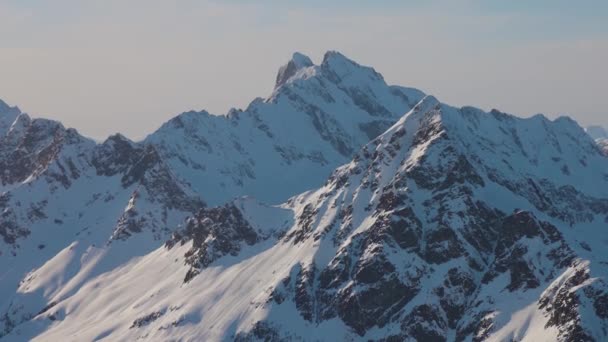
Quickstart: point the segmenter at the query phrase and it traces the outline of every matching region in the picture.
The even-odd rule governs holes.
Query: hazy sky
[[[87,135],[99,139],[117,131],[136,139],[142,138],[174,115],[192,109],[222,114],[232,107],[244,107],[255,97],[270,95],[278,68],[296,51],[306,53],[318,64],[326,50],[337,50],[362,64],[373,66],[389,83],[417,87],[452,105],[474,105],[488,110],[494,108],[523,116],[544,112],[549,118],[568,113],[583,125],[594,123],[608,125],[608,0],[568,1],[563,0],[507,1],[474,0],[426,1],[332,1],[325,0],[285,1],[118,0],[0,0],[0,98],[35,116],[57,119]]]

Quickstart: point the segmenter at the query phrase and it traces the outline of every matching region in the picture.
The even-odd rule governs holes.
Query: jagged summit
[[[12,108],[9,105],[1,99],[0,100],[0,113],[3,113],[7,111]]]
[[[105,140],[100,144],[100,146],[107,145],[126,144],[131,146],[135,146],[137,144],[136,143],[127,137],[120,133],[116,133],[111,135]]]
[[[21,113],[20,109],[16,106],[12,107],[0,99],[0,137],[8,131],[15,120]]]
[[[293,76],[300,70],[304,68],[310,67],[314,65],[310,58],[296,51],[292,56],[291,60],[285,65],[280,68],[277,77],[276,76],[275,88],[277,88],[284,84],[287,80]]]
[[[329,67],[331,65],[335,63],[338,64],[338,63],[343,64],[350,64],[357,67],[361,67],[361,65],[346,56],[340,52],[338,51],[333,50],[329,50],[324,54],[321,65],[322,66],[324,65]]]
[[[426,95],[415,105],[409,113],[406,113],[402,119],[405,120],[411,115],[415,115],[419,113],[426,113],[433,109],[437,109],[441,104],[437,98],[432,95]]]
[[[291,59],[295,64],[297,68],[308,67],[313,65],[313,63],[309,57],[299,52],[294,52]]]
[[[275,90],[279,88],[293,78],[298,79],[316,77],[325,79],[343,87],[347,87],[356,84],[361,85],[372,82],[384,82],[382,75],[376,72],[373,68],[361,65],[337,51],[327,51],[324,56],[320,65],[314,65],[312,61],[306,56],[296,52],[288,63],[284,66],[280,68],[275,85]],[[306,72],[300,72],[306,69]]]
[[[304,191],[320,184],[334,167],[349,160],[360,147],[383,132],[414,106],[424,95],[420,90],[387,85],[371,68],[361,66],[336,52],[329,52],[321,66],[315,66],[309,58],[296,52],[290,61],[280,70],[276,88],[269,97],[255,99],[245,110],[231,110],[228,115],[216,116],[201,112],[184,113],[172,119],[145,139],[143,143],[156,145],[160,154],[171,165],[177,177],[205,196],[205,200],[211,205],[224,203],[234,197],[247,194],[271,203],[277,203],[286,199],[296,191]]]
[[[372,68],[363,66],[354,61],[337,51],[327,51],[324,56],[320,67],[325,71],[335,77],[335,81],[339,82],[348,77],[356,73],[356,70],[358,70],[367,77],[377,78],[383,80],[382,76]],[[361,79],[357,79],[357,81],[364,81]]]
[[[399,170],[418,169],[422,178],[424,174],[431,174],[424,165],[430,162],[432,156],[442,155],[441,150],[446,149],[453,155],[459,155],[476,168],[486,170],[489,179],[508,187],[518,194],[524,188],[530,188],[530,184],[522,183],[522,179],[537,179],[542,184],[546,179],[550,179],[555,189],[545,191],[556,191],[565,187],[578,190],[597,198],[608,197],[608,189],[597,186],[597,180],[606,177],[606,169],[589,165],[605,165],[605,158],[592,140],[574,120],[567,118],[548,119],[540,114],[530,118],[521,118],[511,115],[494,111],[488,113],[473,107],[456,108],[442,103],[432,96],[427,96],[392,127],[365,147],[366,150],[386,149],[385,153],[391,154],[395,144],[400,146]],[[566,208],[559,208],[563,212],[569,212],[572,217],[577,215]],[[546,200],[540,199],[540,203]]]

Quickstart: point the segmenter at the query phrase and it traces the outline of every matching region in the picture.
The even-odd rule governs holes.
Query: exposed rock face
[[[606,156],[608,156],[608,138],[604,138],[602,139],[597,139],[596,141],[603,154]]]
[[[202,209],[193,217],[187,220],[184,231],[174,233],[174,237],[166,245],[170,247],[179,241],[183,244],[188,240],[192,240],[192,246],[185,254],[185,262],[191,267],[183,281],[187,282],[204,268],[208,266],[214,261],[225,255],[231,255],[235,256],[240,252],[241,244],[252,245],[262,239],[243,217],[238,208],[233,204],[229,204],[223,207],[208,209]]]
[[[59,155],[63,149],[71,149],[78,153],[92,147],[93,142],[81,137],[74,129],[66,129],[59,123],[47,120],[39,119],[31,120],[27,114],[20,114],[5,135],[0,137],[0,176],[4,186],[22,182],[29,178],[37,177],[43,174],[51,182],[56,181],[60,186],[69,187],[72,181],[80,176],[83,160],[79,160],[79,156]]]
[[[557,328],[556,338],[563,340],[602,340],[606,335],[597,328],[603,325],[605,283],[581,275],[590,270],[579,260],[572,243],[562,232],[606,217],[606,193],[579,185],[576,178],[564,173],[554,177],[537,171],[543,163],[540,151],[534,151],[534,141],[521,133],[533,127],[540,127],[549,147],[547,152],[553,164],[566,164],[602,182],[606,181],[597,165],[607,165],[582,130],[561,119],[551,122],[541,116],[524,121],[498,112],[486,114],[470,108],[456,109],[440,104],[433,98],[426,98],[395,126],[365,147],[351,163],[334,172],[325,187],[304,202],[299,204],[298,226],[284,237],[284,244],[305,245],[311,239],[336,252],[328,257],[326,250],[298,265],[297,271],[280,283],[271,296],[274,303],[269,310],[279,310],[292,301],[303,319],[319,326],[336,317],[358,335],[367,339],[382,331],[387,340],[481,340],[510,333],[501,315],[506,310],[508,299],[524,295],[537,297],[528,302],[541,317],[549,317],[540,329]],[[517,207],[500,202],[494,194],[508,194]],[[503,161],[489,156],[487,152],[504,156]],[[511,143],[498,144],[501,135]],[[501,133],[487,132],[489,126]],[[510,167],[517,160],[518,168]]]
[[[277,76],[276,81],[275,88],[278,88],[285,84],[289,79],[295,76],[297,72],[305,68],[311,67],[315,64],[306,56],[300,53],[295,52],[293,55],[291,60],[284,66],[280,68]]]
[[[165,243],[165,247],[170,250],[176,246],[188,244],[190,248],[184,253],[185,264],[190,267],[184,279],[185,284],[218,259],[228,255],[237,256],[245,246],[250,246],[283,234],[291,221],[286,210],[256,204],[254,209],[246,209],[250,200],[244,199],[239,199],[220,207],[208,208],[202,208],[194,215],[186,220],[185,227],[174,232],[172,238]],[[246,217],[249,210],[264,210],[279,220],[276,222],[268,221],[257,227],[252,226]]]

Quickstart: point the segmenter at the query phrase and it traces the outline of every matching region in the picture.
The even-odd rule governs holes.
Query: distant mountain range
[[[138,143],[117,134],[98,144],[55,121],[33,118],[0,100],[0,341],[172,341],[485,341],[599,341],[608,340],[608,230],[608,134],[598,126],[584,129],[567,116],[552,120],[540,115],[525,120],[496,110],[487,112],[471,107],[454,108],[417,89],[387,85],[380,74],[335,52],[327,52],[319,66],[298,52],[279,70],[272,95],[254,100],[246,109],[215,116],[205,112],[188,112],[177,116]]]

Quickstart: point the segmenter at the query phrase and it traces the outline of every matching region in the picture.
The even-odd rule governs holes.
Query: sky
[[[142,139],[172,117],[184,111],[205,109],[212,113],[223,114],[233,107],[242,108],[255,98],[270,96],[278,69],[298,50],[319,63],[326,50],[337,50],[361,64],[374,67],[391,84],[415,87],[435,96],[442,102],[457,106],[472,105],[488,110],[494,108],[521,116],[542,113],[552,118],[569,114],[582,125],[597,124],[608,126],[608,0],[567,1],[563,0],[509,1],[478,0],[408,1],[386,0],[369,1],[345,0],[272,1],[268,0],[0,0],[0,99],[34,116],[56,119],[90,137],[100,140],[118,131],[133,139]]]

